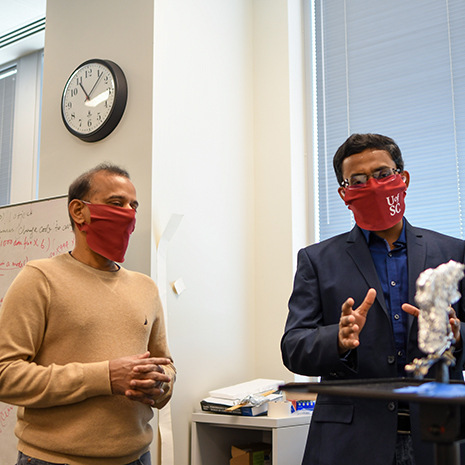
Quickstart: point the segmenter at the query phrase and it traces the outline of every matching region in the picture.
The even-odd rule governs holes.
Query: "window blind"
[[[315,151],[317,155],[316,191],[318,223],[317,239],[321,240],[348,230],[353,226],[353,217],[337,193],[338,187],[332,165],[332,158],[338,148],[351,133],[380,133],[393,138],[398,144],[403,154],[406,170],[410,172],[411,180],[406,199],[406,217],[412,224],[463,238],[465,214],[465,2],[461,0],[350,0],[314,0],[316,74],[316,102],[317,135]]]
[[[14,106],[15,98],[16,67],[11,67],[0,72],[0,205],[8,204],[10,200],[11,172],[13,141]]]

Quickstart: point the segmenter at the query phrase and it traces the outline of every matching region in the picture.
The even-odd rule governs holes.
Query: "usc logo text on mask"
[[[389,207],[390,215],[393,216],[401,212],[400,197],[400,193],[396,195],[387,196],[386,199],[387,203]]]

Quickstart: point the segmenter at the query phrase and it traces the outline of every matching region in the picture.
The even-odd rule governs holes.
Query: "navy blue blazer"
[[[365,238],[359,227],[355,226],[351,231],[305,248],[299,251],[293,291],[289,303],[289,312],[281,345],[284,364],[292,372],[308,376],[321,376],[322,380],[384,378],[397,377],[396,353],[391,320],[373,261]],[[397,403],[380,400],[352,399],[319,395],[312,419],[303,464],[308,465],[378,465],[391,465],[394,457],[397,428]],[[415,305],[415,283],[420,273],[427,268],[434,268],[450,260],[465,263],[465,242],[433,231],[412,227],[407,221],[406,232],[408,261],[409,303]],[[355,309],[363,300],[369,288],[377,289],[376,301],[368,312],[365,325],[360,335],[360,346],[351,353],[350,364],[340,359],[337,346],[338,326],[343,302],[350,296],[355,300]],[[431,444],[420,441],[415,406],[411,406],[412,414],[412,429],[417,465],[434,464],[434,457]],[[407,361],[424,356],[417,344],[417,319],[408,314],[408,336]],[[455,353],[457,365],[449,370],[452,379],[462,379],[465,349]],[[465,321],[465,299],[461,299],[454,307],[460,320]],[[461,295],[465,290],[465,280],[458,285]],[[463,341],[465,326],[462,322],[461,334]]]

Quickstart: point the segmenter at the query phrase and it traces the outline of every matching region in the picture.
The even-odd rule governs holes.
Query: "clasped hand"
[[[166,375],[163,369],[163,365],[167,365],[171,363],[171,359],[151,357],[149,352],[138,355],[124,357],[112,360],[109,363],[111,385],[113,394],[124,395],[130,399],[137,401],[153,406],[156,399],[164,394],[162,387],[164,383],[170,383],[170,377]]]

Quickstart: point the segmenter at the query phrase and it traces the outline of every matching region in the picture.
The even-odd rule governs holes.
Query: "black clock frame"
[[[113,61],[105,59],[90,59],[80,64],[71,74],[66,83],[62,94],[61,105],[61,113],[63,122],[70,133],[82,140],[86,142],[95,142],[103,139],[109,135],[116,127],[119,123],[126,107],[128,92],[127,80],[121,68]],[[104,124],[93,132],[86,134],[79,133],[69,126],[66,121],[63,109],[63,103],[69,82],[77,71],[81,68],[92,63],[98,63],[103,65],[109,69],[113,77],[115,85],[115,93],[114,104]]]

